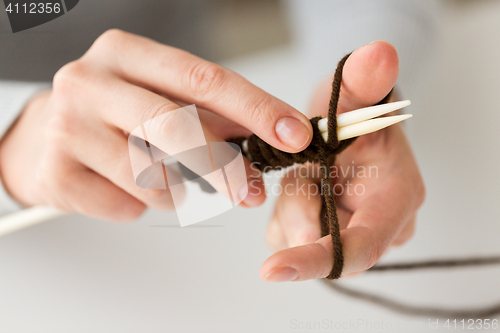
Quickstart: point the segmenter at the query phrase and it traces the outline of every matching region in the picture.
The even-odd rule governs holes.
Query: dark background
[[[97,37],[108,29],[117,28],[154,39],[160,42],[186,50],[212,61],[216,61],[260,50],[267,47],[285,43],[289,40],[287,23],[280,2],[276,0],[161,0],[120,1],[112,0],[87,0],[79,2],[75,8],[59,18],[37,27],[13,34],[7,20],[4,4],[0,3],[0,80],[50,81],[57,70],[65,64],[80,57],[92,44]]]

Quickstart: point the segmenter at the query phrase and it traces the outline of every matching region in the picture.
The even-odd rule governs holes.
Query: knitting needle
[[[412,103],[408,100],[407,100],[367,107],[340,114],[337,117],[337,132],[338,140],[340,141],[370,133],[374,132],[402,121],[411,117],[411,114],[384,117],[373,119],[373,118],[404,108]],[[328,119],[324,118],[318,121],[318,127],[325,141],[327,141],[328,135]],[[243,151],[247,157],[249,157],[248,144],[248,140],[245,140],[242,145]]]
[[[372,119],[364,121],[350,125],[337,128],[337,136],[340,141],[370,133],[374,132],[397,123],[409,118],[413,116],[410,114],[406,114],[404,115],[399,115],[395,116]],[[328,132],[326,131],[321,134],[326,142],[328,137]]]
[[[0,236],[1,236],[35,225],[45,221],[53,219],[63,215],[68,214],[66,212],[59,210],[49,206],[33,206],[35,207],[28,208],[15,213],[10,214],[0,218]]]
[[[337,136],[340,141],[355,137],[374,132],[402,121],[411,117],[411,114],[371,119],[379,116],[398,110],[411,104],[409,100],[402,101],[384,104],[359,109],[341,114],[337,116]],[[328,122],[327,118],[323,118],[318,123],[318,127],[323,136],[324,140],[326,141],[328,137],[327,130]]]
[[[410,105],[412,101],[406,100],[401,101],[390,103],[367,107],[348,112],[343,113],[337,116],[337,126],[342,127],[350,125],[364,121],[386,114],[390,112],[395,111]],[[318,123],[318,127],[322,133],[327,131],[327,118],[322,118]]]
[[[377,131],[384,128],[409,118],[413,115],[402,115],[372,119],[379,116],[402,108],[412,103],[409,100],[385,104],[359,109],[341,114],[337,116],[337,133],[339,141]],[[36,206],[0,218],[0,236],[2,236],[39,223],[67,214],[67,213],[48,206]],[[325,141],[327,140],[327,118],[318,121],[318,127],[322,134]],[[248,156],[248,143],[245,139],[242,146],[244,154]]]

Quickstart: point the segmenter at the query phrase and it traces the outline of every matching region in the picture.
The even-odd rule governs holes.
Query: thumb
[[[341,113],[368,106],[375,104],[384,98],[391,90],[394,86],[397,80],[399,72],[399,61],[396,49],[390,43],[382,41],[378,41],[362,46],[353,52],[346,62],[343,71],[341,89],[338,108],[338,112]],[[311,104],[311,110],[316,113],[326,117],[331,91],[331,78],[318,88]]]

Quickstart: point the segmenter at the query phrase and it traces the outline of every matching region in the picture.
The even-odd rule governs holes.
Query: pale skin
[[[397,124],[380,131],[360,137],[351,146],[338,156],[336,161],[337,169],[355,166],[356,170],[363,166],[367,169],[375,166],[378,171],[377,176],[365,177],[340,176],[335,182],[344,185],[344,193],[337,198],[337,202],[345,260],[343,276],[355,274],[372,267],[391,246],[403,245],[414,233],[416,212],[423,202],[425,195],[424,185],[414,157],[401,125]],[[305,184],[318,184],[318,179],[297,176],[297,172],[282,180],[282,187],[288,186],[289,191],[280,196],[267,231],[268,244],[277,252],[265,261],[260,270],[260,276],[267,281],[300,281],[325,277],[330,273],[333,265],[333,248],[330,235],[321,238],[319,218],[321,203],[319,196],[309,196],[293,189]],[[387,95],[397,81],[399,66],[396,50],[389,43],[376,42],[357,49],[347,61],[344,68],[339,106],[339,113],[375,104]],[[312,100],[310,116],[326,116],[331,90],[329,80],[319,88]],[[352,188],[359,184],[363,185],[365,192],[358,196]],[[308,165],[301,168],[313,168],[316,166]]]
[[[140,188],[135,184],[128,155],[127,135],[146,121],[179,108],[181,104],[194,104],[198,107],[207,141],[223,141],[229,137],[247,135],[251,132],[256,133],[273,146],[291,152],[299,152],[310,142],[312,128],[307,118],[297,110],[253,85],[238,74],[181,50],[154,42],[148,39],[117,30],[110,30],[99,37],[85,55],[61,68],[54,77],[52,90],[38,95],[29,103],[20,118],[2,142],[0,150],[0,171],[6,188],[15,199],[27,206],[45,204],[107,220],[118,221],[135,220],[148,206],[158,208],[173,208],[171,198],[167,190],[149,190]],[[250,180],[257,179],[260,185],[251,190],[243,204],[247,206],[260,205],[265,199],[260,176],[251,170],[246,159],[247,175]],[[177,125],[172,117],[157,117],[165,120],[157,127],[165,142],[153,143],[161,148],[172,134],[168,131]],[[185,132],[184,137],[189,140],[191,132]]]
[[[236,73],[175,48],[159,44],[148,39],[112,29],[103,34],[81,58],[61,68],[55,76],[52,90],[40,93],[29,101],[20,117],[0,143],[0,174],[6,188],[13,198],[25,205],[51,205],[57,208],[111,221],[131,221],[141,215],[147,207],[166,209],[174,208],[168,190],[144,190],[135,184],[128,155],[127,134],[146,121],[187,104],[197,105],[205,136],[211,141],[222,141],[231,137],[248,135],[254,133],[273,146],[286,152],[299,152],[309,144],[312,130],[307,117],[289,105],[255,86]],[[423,183],[401,126],[394,126],[383,131],[361,138],[338,158],[338,163],[377,164],[380,175],[378,179],[364,180],[367,190],[362,197],[348,197],[339,199],[346,263],[345,272],[358,272],[373,265],[390,244],[402,244],[412,235],[416,211],[424,197]],[[299,195],[280,197],[268,234],[269,244],[278,251],[264,263],[261,270],[261,278],[270,281],[306,280],[328,275],[333,261],[330,237],[319,238],[318,205],[312,205]],[[377,103],[394,86],[397,76],[397,55],[390,43],[376,42],[358,49],[346,63],[340,105],[341,112]],[[260,205],[265,199],[261,177],[245,160],[250,192],[241,205],[249,207]],[[329,93],[327,85],[319,89],[310,110],[324,115]],[[158,128],[167,142],[169,136],[170,120]],[[315,179],[301,179],[313,183]]]

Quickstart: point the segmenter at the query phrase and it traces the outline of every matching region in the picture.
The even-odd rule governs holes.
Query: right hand
[[[401,124],[397,124],[360,137],[338,156],[330,172],[333,176],[332,190],[335,194],[344,259],[343,273],[347,275],[364,271],[373,266],[392,245],[402,245],[412,236],[415,226],[416,214],[425,197],[425,187],[412,151]],[[277,202],[275,212],[268,229],[268,242],[277,253],[266,260],[261,269],[261,277],[267,281],[301,281],[329,276],[334,264],[335,251],[330,234],[321,238],[320,218],[322,205],[318,165],[304,165],[292,170],[283,178],[281,186],[283,190]],[[383,99],[394,87],[399,73],[399,59],[395,48],[387,42],[377,41],[356,49],[345,63],[342,78],[342,85],[338,107],[340,113],[372,105]],[[331,79],[321,85],[314,96],[311,111],[312,115],[327,116],[327,106],[331,96]]]
[[[247,136],[252,132],[276,148],[289,152],[297,152],[305,148],[310,142],[312,130],[309,120],[297,110],[253,85],[237,74],[220,66],[203,60],[187,52],[157,43],[148,39],[117,30],[110,30],[99,37],[85,55],[61,68],[55,75],[52,90],[38,95],[29,102],[22,114],[0,144],[0,172],[6,188],[15,199],[27,206],[42,204],[107,220],[122,221],[135,219],[149,206],[159,208],[173,208],[168,190],[153,190],[143,189],[136,185],[129,160],[127,135],[137,127],[149,120],[180,107],[176,101],[195,105],[209,111],[198,109],[207,141],[219,141],[236,136]],[[265,192],[260,174],[245,159],[247,180],[252,182],[248,195],[242,203],[246,206],[257,206],[265,200]],[[178,125],[170,119],[157,128],[165,143],[152,143],[160,147],[169,141],[170,129]],[[188,139],[191,133],[184,133],[183,138]]]

